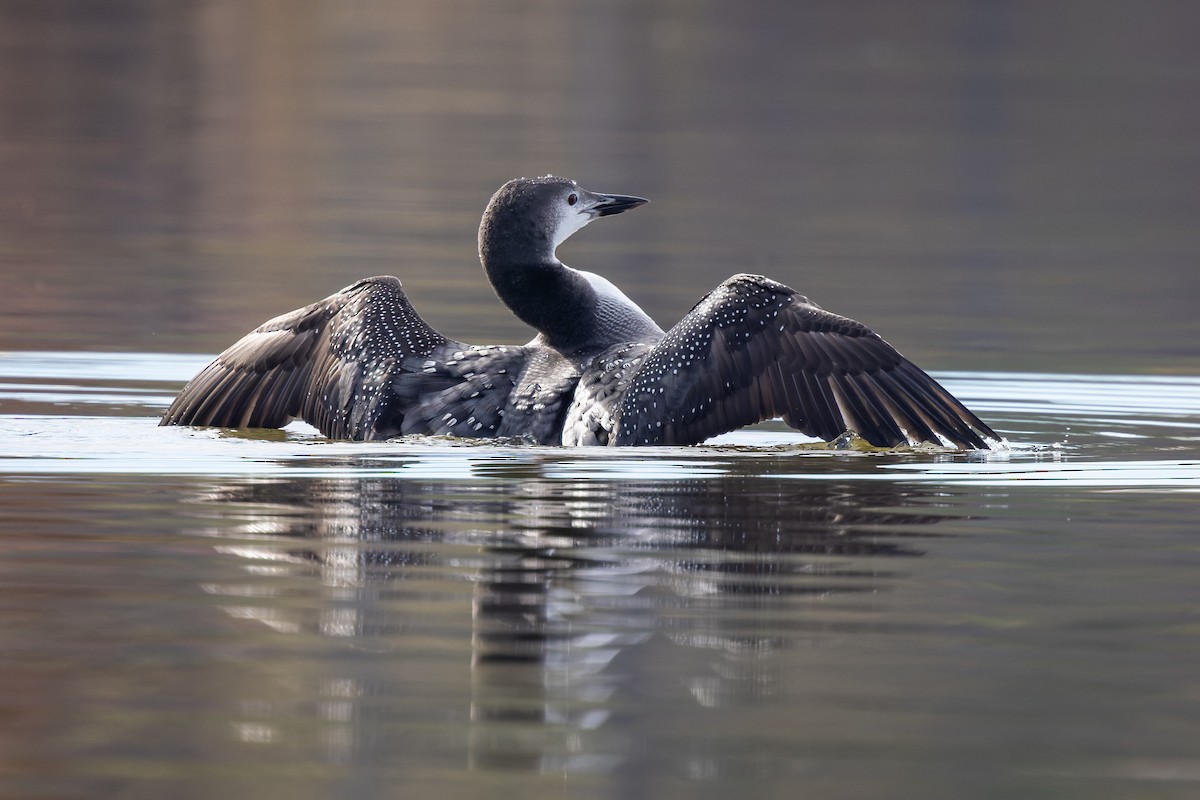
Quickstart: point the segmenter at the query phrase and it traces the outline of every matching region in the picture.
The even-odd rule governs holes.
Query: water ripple
[[[1192,490],[1200,487],[1200,468],[1191,456],[1200,441],[1200,378],[957,372],[938,377],[1012,441],[1009,451],[964,454],[939,451],[834,451],[775,422],[725,435],[702,447],[582,450],[419,437],[388,443],[329,442],[299,422],[282,431],[237,431],[156,427],[156,419],[178,385],[208,361],[206,356],[102,353],[0,353],[0,474],[54,474],[262,476],[321,478],[417,478],[425,480],[498,480],[520,476],[567,481],[606,480],[673,482],[719,476],[752,475],[784,479],[896,481],[963,485],[1044,486]]]

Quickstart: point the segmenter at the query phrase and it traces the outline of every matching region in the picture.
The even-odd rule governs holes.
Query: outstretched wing
[[[830,441],[849,429],[877,447],[922,442],[949,443],[966,448],[989,449],[987,438],[1000,438],[945,389],[866,326],[820,309],[789,287],[760,276],[742,274],[730,278],[705,297],[666,336],[643,361],[622,401],[615,444],[693,444],[752,423],[780,416],[793,428]]]
[[[327,437],[343,439],[377,439],[398,433],[397,394],[392,388],[400,373],[415,360],[465,345],[449,341],[421,319],[408,300],[398,278],[382,276],[362,280],[323,300],[269,321],[227,349],[185,386],[162,418],[161,425],[206,425],[228,427],[280,427],[298,417],[315,426]]]

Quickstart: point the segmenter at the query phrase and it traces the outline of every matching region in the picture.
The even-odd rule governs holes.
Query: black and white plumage
[[[555,255],[556,246],[591,220],[638,207],[644,198],[589,192],[568,179],[551,177],[512,180],[499,189],[485,210],[479,233],[479,258],[498,296],[518,317],[540,332],[528,345],[473,346],[447,339],[418,317],[396,277],[364,279],[317,303],[270,320],[225,351],[184,387],[160,424],[278,428],[299,417],[334,439],[372,440],[407,434],[444,434],[466,437],[526,437],[543,444],[584,445],[691,444],[778,415],[794,429],[829,440],[851,430],[875,446],[929,443],[971,449],[989,449],[1001,438],[935,381],[865,325],[825,311],[785,285],[757,275],[734,275],[707,295],[667,333],[607,279],[562,265]]]

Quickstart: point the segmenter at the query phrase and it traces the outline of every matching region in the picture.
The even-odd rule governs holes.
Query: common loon
[[[736,274],[709,293],[666,333],[617,287],[599,275],[574,269],[556,259],[556,247],[590,221],[646,204],[641,197],[590,192],[569,179],[547,176],[509,181],[493,195],[482,217],[477,244],[482,265],[498,297],[517,317],[540,332],[527,345],[472,346],[445,338],[417,315],[396,277],[384,276],[363,279],[321,301],[270,320],[227,349],[183,388],[159,424],[234,427],[280,427],[298,417],[333,439],[376,440],[407,434],[445,434],[463,437],[525,437],[546,445],[663,445],[700,443],[715,435],[778,416],[795,429],[830,441],[851,430],[876,447],[928,443],[970,449],[991,449],[1001,438],[934,380],[865,325],[824,310],[784,284],[753,274]]]

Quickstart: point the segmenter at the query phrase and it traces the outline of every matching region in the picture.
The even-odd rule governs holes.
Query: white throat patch
[[[585,212],[575,210],[575,208],[568,207],[561,214],[554,232],[553,245],[554,251],[564,241],[591,221],[592,217]]]

